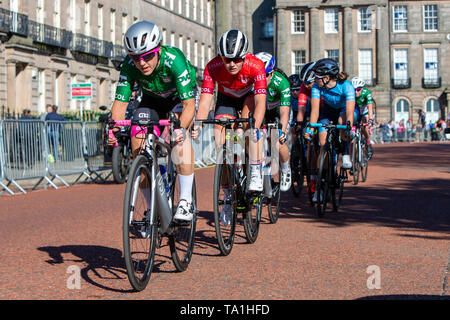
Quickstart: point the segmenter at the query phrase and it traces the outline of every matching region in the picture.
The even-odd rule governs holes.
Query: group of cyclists
[[[123,120],[135,83],[142,92],[141,102],[133,112],[132,118],[146,116],[153,120],[168,119],[168,112],[174,112],[181,126],[173,130],[174,151],[182,158],[175,164],[179,179],[180,196],[173,220],[188,221],[193,220],[192,192],[194,176],[194,154],[191,141],[198,138],[202,128],[195,120],[206,120],[213,105],[215,119],[254,118],[254,125],[244,124],[233,129],[249,132],[249,192],[263,192],[262,126],[278,118],[281,126],[279,130],[280,190],[284,192],[291,188],[292,177],[288,139],[300,134],[309,142],[316,136],[321,147],[325,144],[327,128],[321,127],[316,132],[307,123],[322,123],[349,124],[348,129],[340,131],[343,147],[342,168],[349,169],[353,166],[349,153],[355,122],[360,121],[367,124],[362,130],[371,157],[373,152],[370,142],[370,127],[374,121],[373,100],[363,80],[356,77],[350,82],[334,60],[327,58],[305,64],[300,73],[289,76],[279,69],[273,56],[265,52],[254,54],[248,52],[249,42],[247,36],[239,30],[229,30],[220,37],[217,47],[217,56],[208,62],[204,70],[202,86],[200,92],[196,86],[196,70],[180,49],[162,44],[162,32],[158,26],[148,21],[141,21],[132,25],[124,35],[124,46],[128,54],[123,61],[111,113],[112,120]],[[131,146],[134,158],[142,151],[145,141],[145,130],[132,127]],[[216,150],[220,150],[225,140],[225,130],[217,124],[214,128]],[[310,176],[312,190],[317,177],[317,155],[309,160],[311,167]],[[109,137],[108,144],[114,145],[114,137]],[[149,195],[148,190],[142,190],[143,195]],[[232,191],[224,190],[225,197]],[[227,218],[223,217],[222,221],[226,224]],[[214,93],[217,84],[216,100]],[[223,215],[227,214],[225,205]]]

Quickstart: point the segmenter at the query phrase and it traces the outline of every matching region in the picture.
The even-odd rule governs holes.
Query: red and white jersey
[[[227,71],[221,57],[217,56],[208,63],[205,67],[201,93],[213,94],[216,81],[218,85],[218,91],[223,94],[231,97],[238,98],[242,97],[253,90],[254,94],[266,94],[267,83],[264,63],[253,55],[248,52],[245,57],[244,63],[242,68],[238,74],[234,76]]]

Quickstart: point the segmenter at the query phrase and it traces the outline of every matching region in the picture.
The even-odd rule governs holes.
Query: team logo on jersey
[[[269,89],[269,95],[272,97],[276,95],[276,91],[272,90],[274,89]]]
[[[191,79],[190,81],[188,70],[185,70],[183,73],[178,76],[179,81],[180,81],[182,86],[185,86],[190,83]]]
[[[164,63],[167,67],[171,68],[174,61],[176,57],[176,56],[168,52],[166,52],[166,56],[167,58]]]
[[[240,81],[245,84],[249,81],[249,78],[244,76],[245,75],[241,75],[240,77]]]

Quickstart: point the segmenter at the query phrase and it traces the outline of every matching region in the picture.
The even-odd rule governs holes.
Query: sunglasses
[[[364,88],[356,88],[355,91],[359,92],[360,91]]]
[[[137,63],[142,60],[146,62],[151,60],[159,50],[159,47],[156,48],[151,50],[141,55],[129,55],[130,58],[133,62]]]
[[[295,91],[299,91],[301,89],[299,88],[293,88],[292,87],[291,92]]]
[[[230,58],[222,57],[222,59],[225,64],[230,64],[228,63],[234,62],[235,64],[240,63],[243,61],[243,58],[239,57],[234,58]]]

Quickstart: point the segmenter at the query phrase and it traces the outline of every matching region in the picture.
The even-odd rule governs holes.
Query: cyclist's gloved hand
[[[314,130],[310,127],[307,127],[304,134],[305,139],[310,140],[314,134]]]
[[[191,138],[193,139],[197,139],[199,136],[201,132],[201,125],[194,125],[192,130],[191,133]]]

